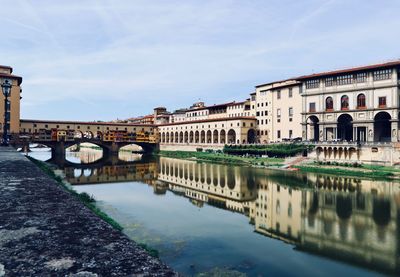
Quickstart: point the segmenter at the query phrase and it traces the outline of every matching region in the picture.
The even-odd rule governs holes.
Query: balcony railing
[[[393,144],[392,142],[379,142],[355,141],[341,141],[337,140],[339,141],[303,141],[301,142],[305,144],[322,145],[337,145],[344,146],[348,145],[355,146],[353,145],[368,146],[389,146]]]

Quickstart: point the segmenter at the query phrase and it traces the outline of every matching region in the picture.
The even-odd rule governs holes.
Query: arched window
[[[366,106],[366,98],[364,94],[359,94],[357,97],[357,107],[360,108],[365,108]]]
[[[349,109],[349,97],[347,95],[343,95],[341,98],[341,108],[342,110],[346,110]]]
[[[326,108],[327,112],[329,110],[333,110],[333,101],[332,97],[327,97],[326,100]]]

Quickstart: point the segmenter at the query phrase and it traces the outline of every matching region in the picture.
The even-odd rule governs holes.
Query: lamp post
[[[1,145],[4,146],[8,146],[8,133],[10,117],[10,114],[8,102],[8,97],[9,97],[11,93],[11,89],[12,85],[10,81],[6,79],[5,79],[2,85],[1,84],[3,94],[4,96],[4,114],[3,133],[3,141]]]

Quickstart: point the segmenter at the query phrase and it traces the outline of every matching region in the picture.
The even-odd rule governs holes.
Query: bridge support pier
[[[66,157],[66,151],[65,143],[62,141],[59,142],[54,144],[54,145],[52,148],[52,159],[56,161],[64,162]]]
[[[118,155],[120,147],[117,142],[112,142],[112,143],[107,145],[107,146],[103,148],[103,157],[117,156],[118,158]]]
[[[27,153],[31,152],[29,145],[29,143],[25,143],[27,144],[23,144],[22,147],[22,151],[23,153]]]

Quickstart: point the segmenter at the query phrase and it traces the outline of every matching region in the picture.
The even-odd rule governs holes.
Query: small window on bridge
[[[80,126],[77,126],[77,129],[80,129]]]
[[[101,127],[97,127],[98,131],[100,128]]]
[[[68,129],[71,127],[68,125],[67,128]]]
[[[59,128],[59,125],[56,125],[56,128]]]
[[[109,127],[105,128],[108,130],[109,130]]]
[[[33,124],[33,127],[37,127],[37,124]]]
[[[87,129],[90,129],[90,126],[87,126]]]
[[[48,128],[48,125],[46,123],[45,128]]]

